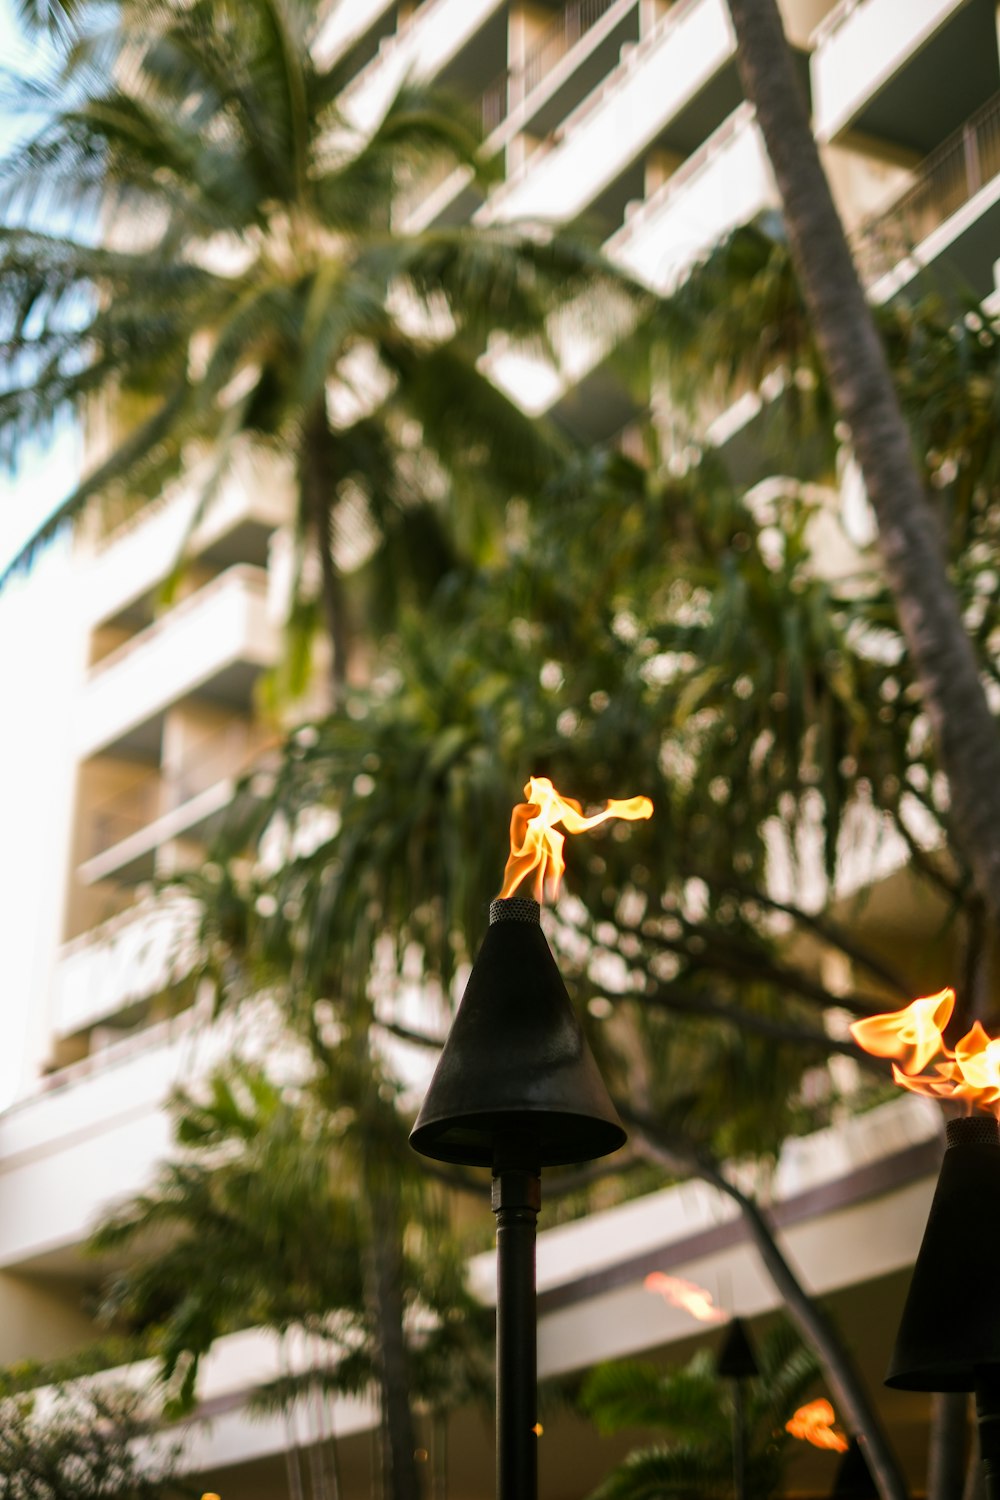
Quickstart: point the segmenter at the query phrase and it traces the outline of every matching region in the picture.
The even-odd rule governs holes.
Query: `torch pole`
[[[976,1409],[981,1458],[984,1475],[987,1500],[1000,1500],[1000,1371],[995,1367],[980,1367],[975,1370],[976,1382]]]
[[[537,1500],[537,1365],[535,1249],[537,1216],[541,1203],[541,1182],[537,1149],[530,1140],[513,1137],[496,1145],[493,1170],[492,1201],[497,1231],[496,1500]]]
[[[734,1492],[735,1500],[745,1500],[746,1476],[746,1459],[745,1446],[746,1440],[744,1399],[742,1381],[735,1378],[732,1382],[732,1436]]]

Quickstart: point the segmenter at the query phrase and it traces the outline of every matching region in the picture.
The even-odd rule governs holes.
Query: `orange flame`
[[[836,1418],[832,1405],[823,1397],[800,1407],[785,1425],[786,1429],[793,1437],[807,1442],[819,1448],[844,1453],[848,1448],[848,1440],[842,1431],[835,1426]]]
[[[943,1032],[950,1018],[955,1002],[955,991],[948,987],[937,994],[916,1000],[901,1011],[866,1018],[853,1023],[849,1029],[860,1046],[873,1055],[906,1060],[901,1065],[901,1071],[908,1076],[919,1074],[943,1046]]]
[[[541,904],[547,890],[552,900],[556,898],[565,866],[563,855],[564,835],[555,829],[560,822],[570,835],[583,832],[613,817],[632,821],[650,818],[653,810],[652,802],[645,796],[611,800],[602,811],[590,817],[584,817],[580,803],[559,793],[547,777],[531,777],[523,790],[527,801],[514,807],[510,825],[510,853],[505,869],[500,898],[509,898],[533,872],[532,895]]]
[[[955,1003],[955,993],[950,987],[933,996],[917,1000],[900,1012],[867,1018],[851,1024],[850,1029],[860,1047],[874,1055],[894,1058],[893,1077],[900,1086],[912,1092],[940,1100],[958,1100],[994,1113],[1000,1101],[1000,1038],[992,1039],[977,1020],[951,1051],[942,1037]],[[924,1071],[933,1060],[932,1072]]]
[[[726,1321],[727,1313],[715,1306],[710,1293],[692,1282],[660,1272],[652,1272],[647,1275],[644,1282],[646,1290],[659,1294],[669,1303],[687,1312],[700,1322],[717,1323]]]

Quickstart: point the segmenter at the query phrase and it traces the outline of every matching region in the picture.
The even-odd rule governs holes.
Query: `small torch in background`
[[[586,818],[579,803],[559,794],[548,779],[532,777],[525,788],[526,802],[516,806],[511,817],[511,848],[500,896],[491,903],[489,926],[410,1139],[417,1152],[445,1162],[491,1167],[497,1232],[497,1500],[537,1500],[537,1389],[535,1239],[543,1166],[578,1164],[616,1151],[626,1138],[540,926],[540,902],[556,898],[564,867],[562,832],[580,833],[610,818],[645,819],[653,812],[648,797],[611,801],[602,812]],[[531,897],[518,894],[530,880]]]
[[[893,1388],[931,1392],[975,1392],[988,1500],[1000,1500],[1000,1278],[997,1273],[997,1247],[1000,1243],[1000,1140],[996,1112],[1000,1097],[1000,1039],[991,1039],[978,1021],[951,1049],[943,1038],[955,1004],[955,993],[949,988],[894,1013],[862,1019],[850,1027],[857,1042],[871,1054],[892,1059],[895,1082],[910,1091],[962,1107],[964,1114],[946,1122],[947,1145],[885,1383]]]

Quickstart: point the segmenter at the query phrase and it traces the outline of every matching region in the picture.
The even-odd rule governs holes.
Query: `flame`
[[[727,1313],[715,1306],[710,1293],[692,1282],[660,1272],[652,1272],[646,1276],[644,1283],[646,1290],[659,1294],[669,1303],[687,1312],[700,1322],[717,1323],[726,1321]]]
[[[848,1449],[848,1440],[842,1431],[834,1425],[836,1421],[834,1409],[828,1400],[821,1398],[800,1407],[785,1425],[786,1429],[793,1437],[810,1443],[814,1446],[843,1453]]]
[[[939,1100],[956,1100],[994,1112],[1000,1101],[1000,1038],[991,1038],[977,1020],[952,1050],[947,1047],[942,1036],[955,1004],[955,992],[950,988],[915,1002],[901,1011],[854,1022],[849,1029],[861,1047],[874,1055],[894,1058],[892,1071],[895,1082],[909,1091]],[[924,1071],[934,1061],[931,1072]]]
[[[943,1032],[954,1008],[955,994],[954,989],[946,988],[937,994],[916,1000],[901,1011],[866,1018],[853,1023],[849,1029],[860,1046],[873,1055],[906,1060],[901,1065],[901,1071],[908,1076],[920,1074],[937,1052],[943,1048]]]
[[[565,867],[563,855],[564,835],[555,829],[560,822],[570,835],[583,832],[613,817],[631,821],[650,818],[653,810],[652,802],[645,796],[610,800],[602,812],[584,818],[580,803],[559,793],[547,777],[531,777],[523,790],[527,801],[513,807],[510,826],[510,853],[505,869],[500,898],[509,898],[533,872],[532,895],[541,904],[547,890],[555,900]]]

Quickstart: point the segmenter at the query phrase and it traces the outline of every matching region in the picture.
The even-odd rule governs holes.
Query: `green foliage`
[[[598,1367],[587,1378],[580,1397],[583,1410],[604,1434],[637,1427],[663,1434],[663,1441],[635,1450],[595,1489],[592,1500],[663,1500],[667,1497],[724,1497],[732,1493],[733,1387],[715,1373],[713,1356],[703,1350],[686,1367],[664,1370],[645,1362],[623,1361]],[[742,1383],[744,1394],[743,1426],[746,1446],[746,1494],[754,1500],[763,1500],[779,1491],[795,1444],[784,1426],[817,1380],[818,1366],[815,1357],[785,1324],[762,1340],[756,1352],[760,1375]]]
[[[405,603],[420,603],[457,558],[474,559],[487,551],[506,496],[537,490],[565,452],[565,440],[524,414],[481,373],[477,361],[490,334],[500,330],[523,346],[548,349],[547,318],[557,307],[600,324],[610,289],[638,315],[650,300],[578,239],[527,237],[506,226],[407,231],[407,202],[429,174],[461,168],[480,189],[493,177],[465,107],[445,92],[407,81],[367,132],[351,124],[338,104],[350,64],[316,62],[325,10],[293,0],[197,0],[180,8],[159,0],[130,0],[116,17],[91,4],[72,7],[77,32],[48,83],[47,122],[37,137],[0,166],[0,339],[9,371],[0,391],[0,459],[13,464],[23,444],[100,405],[109,443],[97,465],[39,529],[22,558],[96,496],[109,503],[151,501],[178,477],[201,486],[200,514],[213,500],[237,456],[264,452],[284,458],[298,534],[333,552],[338,573],[356,573],[350,601],[354,627],[378,631]],[[286,685],[299,685],[304,626],[315,625],[314,588],[300,579],[305,596],[293,622],[296,654]]]
[[[815,974],[794,968],[785,955],[789,917],[767,902],[768,842],[782,838],[793,860],[802,832],[812,831],[830,876],[841,854],[844,814],[894,762],[914,711],[904,698],[890,726],[872,708],[894,670],[863,646],[869,600],[816,574],[808,540],[815,507],[789,492],[762,515],[707,468],[686,479],[659,479],[617,454],[595,454],[571,467],[538,507],[510,506],[505,554],[488,566],[453,574],[428,609],[404,617],[399,634],[386,641],[368,691],[352,691],[344,712],[302,729],[290,739],[276,777],[208,865],[184,881],[203,905],[202,954],[220,1006],[263,985],[303,1015],[320,995],[342,1015],[363,1005],[379,952],[382,1020],[392,1015],[392,973],[412,963],[445,999],[482,933],[488,901],[500,884],[510,806],[530,773],[546,774],[590,805],[608,796],[646,793],[657,809],[649,825],[602,829],[568,844],[567,892],[551,929],[568,983],[583,1002],[597,996],[628,1017],[629,1044],[616,1027],[590,1027],[613,1082],[669,1115],[698,1142],[726,1152],[771,1152],[789,1132],[817,1121],[800,1099],[802,1071],[825,1058],[829,1045],[814,1012],[830,998]]]
[[[0,1495],[5,1500],[161,1500],[186,1492],[173,1477],[179,1450],[153,1435],[132,1392],[94,1385],[45,1393],[36,1399],[7,1397],[0,1404]]]
[[[170,1414],[186,1412],[193,1404],[200,1361],[221,1334],[252,1327],[312,1335],[321,1351],[313,1368],[284,1377],[262,1389],[257,1401],[266,1407],[297,1398],[316,1386],[329,1391],[361,1392],[375,1381],[372,1309],[365,1298],[364,1264],[368,1231],[363,1189],[359,1192],[358,1133],[365,1130],[371,1148],[372,1107],[361,1108],[372,1088],[351,1087],[350,1063],[339,1066],[336,1081],[308,1077],[279,1086],[256,1064],[235,1061],[209,1078],[205,1095],[180,1094],[173,1100],[175,1156],[162,1165],[152,1188],[114,1211],[94,1234],[90,1247],[99,1254],[128,1253],[125,1266],[105,1284],[103,1317],[143,1333],[148,1352],[156,1356]],[[431,1404],[482,1394],[484,1348],[490,1317],[467,1294],[460,1258],[451,1241],[440,1209],[406,1181],[416,1170],[402,1155],[400,1131],[387,1143],[385,1115],[391,1132],[395,1112],[383,1110],[383,1140],[375,1150],[382,1169],[402,1176],[409,1219],[403,1269],[407,1304],[419,1309],[411,1368],[415,1389]]]

